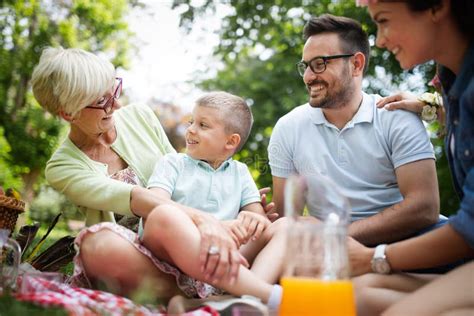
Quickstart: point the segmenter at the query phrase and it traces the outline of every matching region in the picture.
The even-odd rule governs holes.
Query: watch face
[[[373,262],[373,270],[377,273],[384,274],[388,274],[390,271],[390,267],[386,260],[382,258],[375,258]]]

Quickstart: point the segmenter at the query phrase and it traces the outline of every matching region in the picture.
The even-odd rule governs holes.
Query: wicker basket
[[[14,230],[17,220],[20,213],[24,212],[25,206],[25,202],[9,197],[0,194],[0,229],[6,229],[10,230],[10,237]]]

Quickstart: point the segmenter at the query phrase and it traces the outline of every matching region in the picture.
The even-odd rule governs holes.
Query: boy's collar
[[[222,162],[219,166],[218,168],[214,169],[207,161],[203,160],[195,159],[190,156],[187,154],[185,154],[186,157],[194,163],[199,166],[208,169],[216,171],[223,170],[227,168],[230,164],[232,160],[232,157],[230,157]]]

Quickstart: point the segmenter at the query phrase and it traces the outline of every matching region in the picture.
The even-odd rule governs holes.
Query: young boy
[[[250,264],[253,274],[269,284],[276,283],[281,273],[284,247],[283,231],[286,227],[281,219],[273,223],[268,220],[260,202],[259,192],[245,164],[232,160],[232,155],[242,148],[250,133],[253,121],[250,109],[242,98],[223,92],[212,92],[198,99],[192,115],[192,119],[186,133],[186,154],[176,153],[166,155],[158,162],[147,186],[157,195],[168,198],[180,204],[207,212],[224,222],[241,253]],[[144,226],[144,231],[142,240],[145,245],[152,245],[162,226],[150,223],[150,216]],[[213,249],[212,245],[209,249],[209,255],[218,255],[219,249]],[[178,263],[166,253],[165,256],[180,268]],[[252,293],[233,293],[227,286],[226,291],[239,295]]]

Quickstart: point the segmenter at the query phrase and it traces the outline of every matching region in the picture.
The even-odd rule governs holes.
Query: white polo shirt
[[[381,96],[363,93],[363,101],[358,111],[351,121],[341,130],[327,121],[321,109],[305,104],[294,109],[279,120],[273,130],[268,149],[271,171],[273,176],[286,178],[293,174],[322,174],[328,176],[338,184],[343,194],[348,198],[352,208],[351,216],[352,220],[364,218],[375,214],[382,210],[403,200],[396,180],[395,169],[405,164],[419,160],[435,158],[428,134],[422,122],[415,114],[403,110],[391,111],[376,108],[375,103]]]

